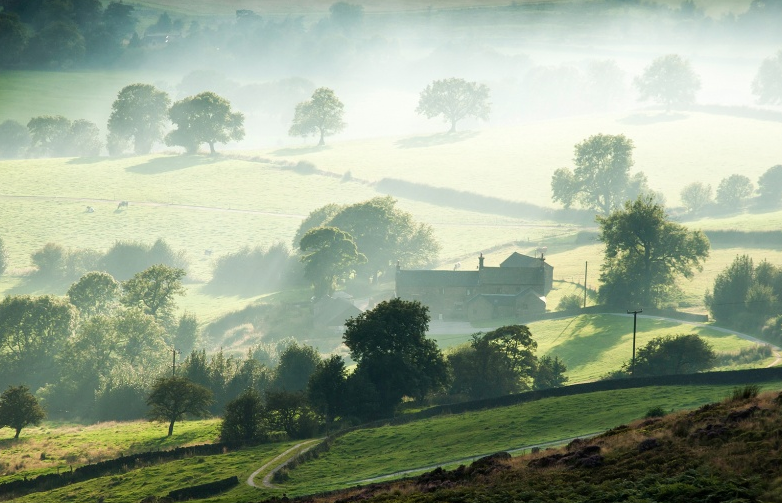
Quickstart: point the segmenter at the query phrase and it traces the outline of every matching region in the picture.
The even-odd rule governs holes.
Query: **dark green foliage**
[[[168,118],[168,108],[170,104],[170,99],[167,93],[159,90],[152,85],[139,83],[127,86],[120,90],[116,99],[112,105],[112,111],[108,121],[108,131],[115,147],[125,144],[132,139],[134,152],[138,155],[148,154],[151,150],[154,143],[163,140],[163,129]],[[115,155],[122,153],[121,148],[112,148],[110,154]]]
[[[647,410],[647,411],[644,417],[647,419],[652,418],[665,417],[666,413],[663,407],[659,406],[655,406]]]
[[[277,243],[266,249],[259,247],[247,248],[221,256],[216,260],[209,286],[210,290],[220,293],[254,295],[278,290],[295,283],[297,278],[301,275],[301,267],[296,258],[292,256],[288,248],[282,243]]]
[[[602,302],[609,305],[631,309],[639,307],[656,307],[669,297],[675,287],[677,276],[692,278],[694,270],[700,270],[709,252],[709,241],[701,231],[692,231],[680,224],[671,221],[662,206],[654,202],[653,198],[646,196],[625,203],[624,208],[604,217],[598,215],[597,220],[600,227],[599,239],[606,245],[605,256],[601,269],[599,297]]]
[[[582,295],[574,294],[563,296],[557,307],[557,311],[578,311],[583,307],[584,303],[584,299]]]
[[[307,403],[305,392],[271,391],[266,391],[266,417],[271,431],[283,431],[291,438],[309,438],[316,433],[318,423],[317,419]]]
[[[208,408],[213,400],[211,391],[204,387],[194,383],[186,378],[173,376],[175,377],[157,378],[147,399],[147,403],[150,407],[149,416],[150,420],[157,420],[169,423],[168,436],[172,435],[175,422],[182,420],[185,416],[202,417],[208,414]]]
[[[379,407],[374,413],[380,417],[390,416],[405,395],[420,400],[429,393],[440,389],[446,385],[448,380],[447,363],[434,341],[425,337],[429,322],[428,308],[417,301],[407,301],[395,298],[379,303],[375,308],[347,320],[343,339],[357,365],[356,372],[373,385],[379,400]]]
[[[83,276],[67,290],[69,302],[77,308],[84,319],[100,314],[109,314],[117,307],[120,293],[120,284],[110,274],[102,272],[90,272]]]
[[[134,275],[154,265],[161,264],[176,268],[187,269],[187,262],[183,252],[176,252],[162,239],[158,239],[154,244],[150,245],[140,242],[118,241],[108,250],[99,263],[100,270],[107,272],[120,281],[128,280]]]
[[[558,357],[543,356],[538,361],[537,367],[534,374],[533,389],[538,390],[563,386],[569,380],[565,375],[567,369],[565,363]]]
[[[279,356],[279,362],[275,371],[275,377],[273,383],[273,387],[278,390],[293,392],[306,391],[310,377],[317,367],[321,360],[320,354],[314,347],[305,345],[300,345],[294,342],[287,347]]]
[[[96,421],[129,421],[141,419],[145,417],[147,411],[146,396],[146,391],[142,388],[140,384],[126,383],[120,383],[105,388],[96,395],[93,416]]]
[[[320,298],[332,295],[339,284],[354,274],[354,269],[357,265],[367,262],[366,256],[358,251],[356,244],[350,235],[334,227],[317,227],[307,232],[302,238],[299,244],[302,254],[301,260],[304,264],[304,277],[313,284],[315,297]]]
[[[736,257],[728,267],[719,273],[714,283],[713,291],[706,291],[705,303],[714,319],[743,328],[756,328],[782,312],[782,304],[779,300],[782,295],[782,270],[765,261],[755,267],[751,258],[746,255]],[[773,328],[768,333],[773,338]],[[766,325],[773,327],[773,320]]]
[[[20,385],[15,387],[9,387],[0,396],[0,427],[9,427],[15,430],[15,434],[14,438],[18,440],[21,430],[25,427],[31,425],[38,425],[45,417],[45,413],[38,403],[36,399],[30,392],[28,386]]]
[[[239,485],[239,481],[237,476],[233,476],[223,480],[201,484],[185,488],[175,490],[168,493],[168,498],[177,501],[207,498],[219,494]]]
[[[236,398],[226,404],[220,435],[221,442],[232,444],[252,444],[264,441],[268,438],[268,432],[265,422],[265,411],[262,397],[258,392],[252,389],[248,389]]]
[[[310,404],[313,409],[324,416],[328,424],[336,417],[346,412],[348,400],[346,396],[346,386],[347,374],[344,360],[338,355],[334,355],[320,361],[311,375],[307,387],[307,397]]]
[[[711,347],[705,340],[694,334],[680,334],[654,338],[637,350],[634,372],[631,362],[626,363],[623,368],[626,371],[633,371],[634,377],[684,374],[700,372],[707,370],[713,366],[716,359],[716,355]]]
[[[165,324],[171,320],[176,303],[175,297],[187,293],[181,282],[186,273],[183,269],[173,268],[159,263],[137,274],[122,284],[123,293],[120,302],[127,307],[139,307],[146,313],[152,316],[157,320]]]

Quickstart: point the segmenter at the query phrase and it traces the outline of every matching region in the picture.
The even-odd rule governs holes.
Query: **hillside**
[[[436,469],[420,476],[399,482],[373,485],[315,497],[307,496],[300,499],[307,502],[365,501],[369,502],[516,501],[689,502],[693,501],[774,502],[781,500],[782,466],[779,462],[779,423],[782,419],[782,393],[772,392],[753,398],[753,389],[746,389],[723,401],[706,405],[695,410],[635,421],[628,425],[617,426],[598,436],[570,442],[565,448],[545,450],[513,458],[507,453],[498,453],[452,470]]]

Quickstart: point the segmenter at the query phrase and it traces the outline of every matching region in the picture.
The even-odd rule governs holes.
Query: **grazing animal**
[[[87,206],[86,208],[86,212],[89,213],[93,213],[95,211],[93,207],[91,206]]]
[[[120,201],[118,205],[117,209],[124,208],[122,207],[127,208],[129,205],[128,201]]]

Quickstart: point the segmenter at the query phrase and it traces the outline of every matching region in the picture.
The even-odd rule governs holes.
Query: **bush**
[[[212,278],[209,284],[210,289],[222,293],[245,294],[253,295],[277,290],[291,282],[292,277],[298,273],[298,261],[292,256],[287,246],[282,243],[276,243],[267,250],[257,247],[251,249],[246,247],[237,252],[221,256],[215,263]]]
[[[661,417],[665,416],[666,414],[665,410],[660,406],[656,406],[651,408],[647,411],[645,415],[645,419]]]
[[[557,311],[577,311],[581,309],[583,305],[583,297],[579,295],[575,294],[571,294],[563,297],[560,301],[557,307]]]
[[[734,388],[730,397],[729,400],[734,402],[747,400],[752,399],[758,396],[760,389],[759,385],[747,385],[743,387]]]

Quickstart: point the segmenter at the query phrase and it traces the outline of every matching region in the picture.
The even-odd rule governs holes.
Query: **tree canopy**
[[[770,168],[761,175],[758,180],[758,194],[761,203],[770,206],[777,206],[782,204],[782,164],[778,164]]]
[[[712,190],[711,185],[705,184],[701,182],[694,182],[683,187],[680,194],[682,203],[689,213],[697,214],[698,213],[713,203],[712,196]]]
[[[304,276],[313,284],[315,296],[320,297],[331,295],[335,290],[338,282],[345,280],[354,272],[355,266],[366,262],[366,256],[358,251],[356,244],[350,235],[334,227],[320,227],[309,230],[302,238],[299,246],[303,254],[301,260],[304,264]]]
[[[782,103],[782,49],[777,54],[764,60],[759,68],[755,78],[752,83],[752,92],[757,98],[759,104],[774,105]]]
[[[165,141],[168,146],[183,146],[188,153],[195,153],[203,142],[210,146],[210,153],[215,154],[215,143],[226,143],[230,141],[240,141],[245,137],[244,122],[244,115],[239,112],[232,112],[230,101],[212,92],[203,92],[194,96],[188,97],[173,104],[169,110],[169,119],[177,127],[166,135]]]
[[[175,422],[182,420],[185,416],[202,417],[208,415],[208,408],[213,400],[213,395],[210,390],[183,377],[174,376],[157,379],[147,400],[147,404],[150,408],[149,416],[150,420],[166,421],[169,423],[168,436],[172,435]]]
[[[118,154],[123,150],[120,146],[132,139],[135,153],[139,155],[148,154],[151,150],[154,142],[162,140],[164,126],[168,119],[168,111],[171,101],[168,94],[149,84],[136,83],[127,86],[120,90],[112,106],[111,114],[108,121],[109,143],[113,150],[112,154]]]
[[[637,351],[633,376],[649,376],[672,375],[694,373],[710,369],[714,364],[716,355],[710,344],[696,334],[680,334],[658,337],[651,340]],[[624,369],[632,368],[632,361],[625,365]]]
[[[445,386],[448,379],[447,364],[443,355],[434,341],[425,337],[430,318],[427,307],[416,301],[407,301],[396,298],[379,303],[375,308],[347,320],[343,339],[357,365],[356,373],[364,377],[374,388],[378,396],[378,410],[374,412],[381,418],[391,414],[405,396],[420,399],[429,393]]]
[[[634,146],[632,141],[623,135],[610,135],[598,134],[590,137],[575,146],[574,163],[576,168],[572,171],[567,168],[557,169],[552,177],[551,186],[554,201],[561,203],[567,208],[576,203],[585,208],[593,209],[605,215],[621,205],[625,200],[634,198],[648,190],[645,174],[639,173],[630,178],[629,171],[633,164],[632,153]]]
[[[120,292],[120,284],[109,273],[93,271],[83,276],[69,287],[67,294],[70,301],[80,312],[83,318],[87,318],[99,314],[109,314],[118,303]]]
[[[741,209],[754,192],[754,187],[751,180],[746,176],[738,174],[734,174],[721,180],[718,186],[716,194],[716,202],[727,209],[736,210]]]
[[[121,301],[123,305],[130,307],[139,306],[147,313],[160,320],[164,320],[169,316],[176,305],[175,295],[184,295],[186,291],[181,282],[186,273],[183,269],[157,264],[137,274],[122,284],[123,290]]]
[[[661,205],[654,202],[650,196],[641,196],[633,201],[627,201],[622,209],[615,210],[609,216],[598,216],[597,221],[600,229],[599,238],[606,246],[604,260],[601,268],[599,298],[606,304],[625,307],[657,307],[674,290],[677,276],[692,277],[694,269],[700,270],[709,253],[709,241],[701,231],[692,231],[680,224],[672,222]]]
[[[14,439],[18,439],[21,431],[24,427],[31,425],[38,425],[45,417],[45,412],[36,399],[25,385],[21,385],[14,387],[10,387],[0,395],[0,427],[7,426],[13,428],[15,431]]]
[[[344,106],[332,89],[322,87],[315,90],[310,100],[302,102],[296,106],[292,125],[289,130],[289,135],[306,137],[312,134],[319,134],[319,146],[325,145],[325,137],[342,131],[346,125],[343,121]]]
[[[471,116],[487,121],[491,108],[489,101],[489,86],[475,82],[469,82],[460,78],[450,78],[442,80],[435,80],[421,92],[416,112],[429,118],[436,117],[442,115],[445,122],[450,123],[450,133],[455,132],[457,123],[466,117]]]
[[[30,133],[26,127],[17,121],[11,120],[6,120],[0,124],[0,158],[16,158],[21,157],[26,153],[31,141]],[[3,42],[0,42],[1,47]]]
[[[701,86],[700,78],[693,70],[688,60],[676,54],[669,54],[655,59],[634,81],[635,86],[639,92],[640,101],[652,100],[664,105],[668,112],[674,107],[686,106],[695,102],[695,95]]]

